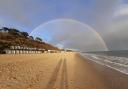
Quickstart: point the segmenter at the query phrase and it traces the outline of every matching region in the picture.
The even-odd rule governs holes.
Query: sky
[[[0,27],[7,26],[7,27],[16,28],[22,31],[26,31],[32,35],[35,36],[40,36],[43,40],[61,48],[68,48],[83,51],[94,51],[115,50],[128,50],[128,0],[0,0]]]

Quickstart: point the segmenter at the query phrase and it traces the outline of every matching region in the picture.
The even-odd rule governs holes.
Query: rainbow
[[[95,29],[88,25],[79,21],[78,21],[71,19],[54,19],[56,20],[52,20],[44,23],[38,26],[33,30],[32,31],[30,34],[31,35],[38,30],[38,29],[43,27],[51,23],[59,22],[60,20],[60,22],[63,21],[69,21],[73,23],[77,23],[81,25],[86,28],[87,28],[93,32],[94,32],[94,33],[98,38],[102,44],[106,52],[107,50],[108,52],[108,48],[105,42],[101,36]]]

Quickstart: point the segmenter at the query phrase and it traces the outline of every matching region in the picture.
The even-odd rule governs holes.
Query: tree
[[[9,43],[5,43],[0,41],[0,54],[6,53],[3,51],[11,46],[10,45]]]
[[[3,27],[2,30],[6,32],[9,31],[9,28],[5,27]]]
[[[26,38],[30,35],[26,32],[20,32],[22,33],[20,34]]]
[[[16,29],[12,28],[10,28],[9,31],[10,34],[15,35],[19,35],[20,31]]]
[[[8,32],[9,30],[10,29],[6,27],[2,27],[0,30],[0,32]]]
[[[42,42],[42,39],[38,37],[36,37],[35,40],[41,42]]]
[[[4,29],[0,29],[0,32],[4,31],[2,30]]]
[[[34,40],[34,37],[32,36],[27,37],[31,40]]]

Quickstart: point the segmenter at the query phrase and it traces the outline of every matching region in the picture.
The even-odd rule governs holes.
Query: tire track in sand
[[[53,89],[54,86],[57,80],[57,77],[59,73],[60,68],[62,63],[62,58],[58,63],[54,70],[50,79],[47,85],[46,89]]]
[[[60,83],[59,83],[60,85],[59,86],[60,86],[59,89],[70,89],[68,88],[68,74],[67,74],[67,63],[66,63],[66,59],[62,59],[58,62],[58,64],[57,64],[56,68],[55,68],[53,73],[47,85],[46,89],[54,89],[54,87],[57,81],[57,78],[58,78],[59,74],[60,73]],[[62,67],[61,67],[62,66]],[[59,72],[60,71],[60,72]]]
[[[68,89],[68,80],[67,67],[66,59],[64,59],[62,68],[61,77],[60,85],[60,89]]]

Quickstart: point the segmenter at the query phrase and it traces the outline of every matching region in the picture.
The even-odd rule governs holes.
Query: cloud
[[[92,27],[96,29],[96,31],[100,33],[100,34],[103,38],[105,41],[107,45],[110,50],[128,50],[128,34],[127,36],[128,32],[128,4],[121,2],[124,0],[110,0],[112,1],[108,0],[98,0],[102,2],[100,4],[99,1],[91,11],[92,11],[92,12],[89,18],[90,18],[90,23],[89,23]]]
[[[41,6],[41,4],[40,4],[34,0],[0,0],[0,17],[4,18],[6,21],[5,25],[6,24],[8,23],[9,25],[12,21],[12,24],[25,26],[26,27],[30,27],[32,28],[34,24],[32,23],[35,22],[33,17],[31,17],[37,13],[41,12],[41,8],[43,10]]]
[[[110,21],[111,25],[110,23],[107,28],[108,30],[106,35],[104,35],[105,40],[109,48],[109,49],[114,50],[128,50],[128,34],[127,36],[128,32],[128,4],[121,3],[116,9],[115,7],[115,11],[113,13],[111,23]]]
[[[115,17],[126,16],[128,16],[128,4],[122,4],[122,5],[118,7],[114,14]]]
[[[110,27],[111,27],[111,31],[109,31],[109,33],[106,37],[106,39],[109,45],[110,49],[117,50],[128,50],[127,46],[128,48],[128,17],[124,17],[122,18],[117,18],[114,20],[113,21],[113,22]]]
[[[81,21],[82,22],[88,23],[90,25],[100,34],[109,48],[111,50],[115,50],[126,49],[127,42],[124,42],[128,37],[124,34],[128,32],[125,30],[120,30],[125,28],[125,29],[127,28],[126,23],[127,23],[127,19],[122,16],[123,14],[120,14],[125,12],[125,14],[128,14],[124,11],[128,10],[126,8],[127,5],[123,6],[122,1],[120,0],[98,0],[97,2],[93,2],[93,4],[90,4],[90,8],[89,8],[85,10],[79,8],[79,11],[76,10],[76,13],[73,9],[73,11],[67,10],[67,13],[65,12],[64,16]],[[51,33],[50,35],[55,35],[50,38],[51,40],[52,38],[55,39],[51,41],[52,44],[56,43],[60,41],[66,46],[70,47],[71,48],[78,48],[82,50],[82,49],[85,44],[85,48],[87,48],[87,44],[88,45],[93,48],[91,49],[90,50],[95,49],[102,49],[95,44],[96,39],[92,41],[88,42],[78,41],[80,43],[76,43],[76,41],[72,39],[74,38],[76,39],[78,38],[71,35],[72,31],[73,30],[65,32],[62,31],[63,34],[61,34],[59,35],[57,31]],[[80,33],[82,38],[82,35],[84,35],[84,34],[88,36],[88,35],[84,33],[85,34]],[[85,39],[85,41],[88,41],[90,39]],[[79,36],[78,39],[81,39]],[[69,39],[66,37],[70,37]],[[62,29],[61,26],[60,29]],[[47,33],[49,33],[48,30]],[[87,49],[85,50],[89,50],[89,49]],[[72,40],[71,42],[69,41]],[[121,19],[120,16],[121,15]],[[59,23],[58,25],[60,25]],[[92,35],[91,33],[90,35]],[[84,38],[86,38],[85,36]],[[84,15],[81,15],[82,14]],[[95,48],[96,47],[98,48]]]
[[[116,8],[120,5],[120,1],[122,0],[97,0],[99,1],[95,2],[95,4],[93,8],[91,9],[90,10],[90,14],[89,21],[90,19],[89,23],[90,22],[89,24],[97,30],[101,35],[105,35],[109,29],[108,28],[112,21],[113,12],[114,12]]]
[[[44,23],[48,21],[63,18],[67,18],[76,20],[81,22],[86,23],[95,29],[102,37],[109,48],[110,50],[114,50],[127,49],[127,44],[128,46],[127,40],[127,36],[128,30],[127,32],[128,14],[128,4],[124,2],[122,1],[124,0],[50,0],[52,1],[44,0],[0,0],[0,24],[3,25],[17,27],[22,27],[30,30],[25,30],[29,32],[33,29],[40,24]],[[58,42],[59,41],[61,42],[66,46],[73,48],[77,48],[82,49],[82,47],[89,45],[94,49],[100,49],[101,44],[98,44],[94,42],[97,41],[92,33],[88,32],[84,32],[84,34],[80,31],[76,32],[80,35],[72,35],[73,32],[74,34],[74,30],[68,31],[62,31],[58,30],[51,33],[51,31],[47,30],[48,31],[45,30],[45,33],[43,32],[46,35],[42,36],[49,41],[54,44]],[[72,29],[76,29],[77,28],[72,28],[70,27],[72,26],[77,27],[72,24],[70,22],[70,24],[67,29],[69,29],[69,27]],[[85,42],[78,40],[83,38],[83,35],[87,35],[84,38],[85,38]],[[67,28],[62,28],[61,23],[57,25],[60,25],[60,27],[57,27],[57,29],[65,29]],[[86,39],[89,38],[88,33],[94,38],[94,40],[90,39]],[[52,27],[53,26],[45,28],[45,29],[52,29]],[[81,42],[82,43],[76,43],[76,40]],[[62,46],[63,45],[58,44],[61,48]],[[70,39],[66,38],[70,36]],[[40,33],[36,33],[38,34],[43,35]],[[54,40],[52,40],[53,38],[54,36]],[[87,50],[91,49],[89,48],[90,49],[85,49]],[[62,33],[60,34],[57,33]],[[81,33],[81,38],[80,36]],[[74,38],[76,39],[75,41]],[[69,41],[72,40],[71,42]]]

